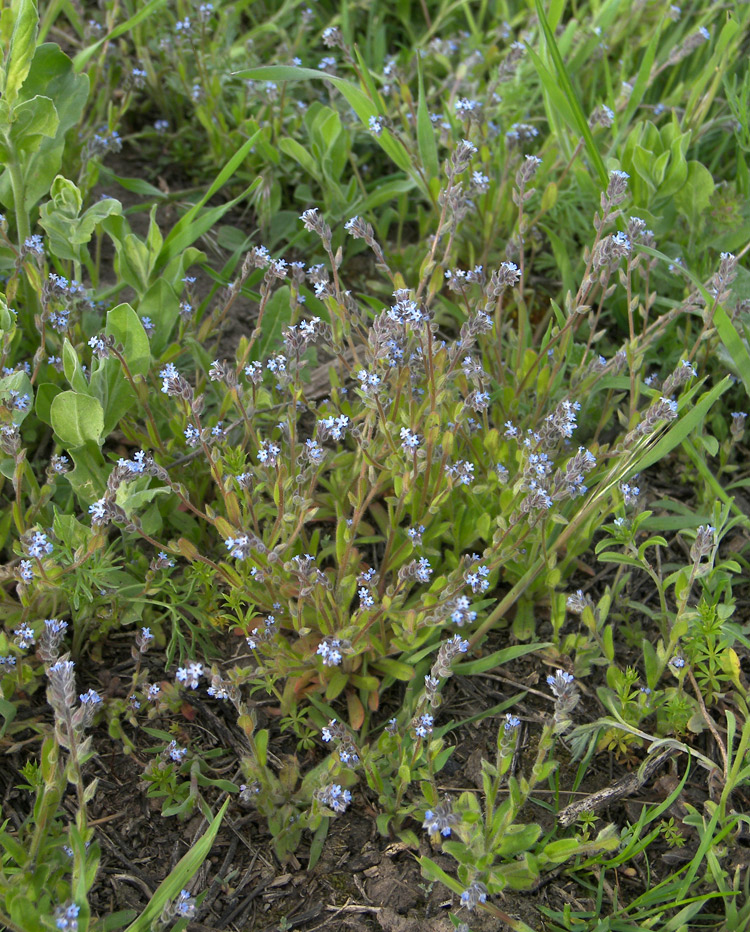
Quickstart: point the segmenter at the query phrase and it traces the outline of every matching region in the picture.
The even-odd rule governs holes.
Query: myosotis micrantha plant
[[[479,29],[438,38],[431,22],[421,55],[398,54],[375,75],[378,44],[396,28],[388,12],[360,50],[350,21],[324,25],[320,61],[306,46],[316,13],[304,11],[299,28],[280,16],[281,47],[269,64],[262,23],[245,24],[230,4],[187,6],[167,25],[156,5],[120,25],[114,7],[84,27],[74,63],[54,43],[37,43],[35,4],[19,0],[4,21],[3,175],[2,428],[5,564],[1,645],[3,741],[16,742],[27,725],[18,701],[46,684],[53,725],[31,719],[42,746],[22,770],[33,804],[24,821],[3,825],[0,915],[9,928],[149,928],[190,919],[201,905],[185,886],[206,856],[228,805],[213,815],[219,793],[262,812],[280,859],[311,837],[309,865],[319,858],[331,820],[368,796],[380,831],[418,849],[417,826],[458,861],[455,877],[423,855],[424,876],[447,884],[467,911],[481,906],[519,930],[525,927],[489,899],[507,888],[532,890],[563,866],[584,888],[662,839],[676,846],[683,836],[646,807],[637,824],[592,828],[606,795],[565,810],[561,794],[578,789],[596,752],[645,768],[667,750],[706,774],[711,798],[684,819],[702,843],[688,871],[617,907],[619,922],[636,924],[667,904],[689,920],[706,905],[691,886],[697,877],[722,900],[727,922],[740,919],[740,880],[718,866],[746,820],[734,801],[747,777],[747,706],[739,652],[748,642],[731,591],[745,558],[718,548],[748,521],[718,479],[734,479],[746,414],[722,405],[731,381],[712,360],[716,342],[748,388],[747,347],[730,317],[746,313],[737,238],[721,213],[733,195],[716,187],[708,113],[727,116],[696,62],[718,29],[721,49],[736,47],[743,11],[716,25],[702,16],[688,29],[670,6],[659,44],[644,42],[642,62],[624,50],[623,86],[598,96],[593,78],[574,88],[562,57],[595,73],[609,57],[596,11],[586,26],[538,6],[508,10],[500,44],[480,55]],[[202,811],[211,826],[165,880],[140,916],[92,917],[88,903],[101,853],[87,811],[98,787],[88,770],[97,722],[129,753],[149,742],[142,791],[161,802],[164,818]],[[519,770],[523,692],[484,714],[501,714],[494,758],[481,763],[482,794],[444,795],[438,780],[462,733],[443,703],[452,676],[478,676],[535,652],[550,665],[534,760]],[[206,185],[200,158],[188,170],[203,192],[180,195],[105,167],[126,143],[152,146],[160,166],[200,138],[207,163],[225,166]],[[237,712],[236,775],[228,780],[211,763],[225,753],[189,745],[172,723],[203,692]],[[689,508],[643,500],[646,471],[680,452],[704,486]],[[127,689],[104,698],[89,683],[112,634],[132,636]],[[135,233],[118,197],[98,197],[97,184],[118,182],[153,204],[145,237]],[[214,336],[250,295],[258,307],[236,350]],[[221,218],[241,203],[251,204],[261,236],[254,240]],[[207,258],[194,244],[202,237],[207,249],[232,253],[203,297]],[[594,597],[579,575],[591,559],[614,568]],[[308,768],[273,747],[282,734],[316,756]],[[175,200],[184,212],[165,236],[155,207]],[[268,697],[280,717],[279,731],[258,722],[257,697]],[[561,811],[557,826],[532,814],[547,794]],[[740,124],[732,184],[747,187]],[[68,783],[76,795],[74,823],[60,806]],[[694,747],[695,734],[711,735],[717,759]],[[580,761],[572,786],[560,775],[560,760]],[[608,23],[610,44],[624,43],[624,20]],[[217,208],[204,205],[228,183],[233,197]],[[581,687],[597,697],[598,711],[582,713]],[[717,237],[720,256],[709,256],[699,232]],[[737,113],[741,84],[733,83],[726,112]],[[119,86],[115,105],[94,89]],[[146,97],[160,116],[144,124]],[[434,19],[456,30],[442,6]],[[136,53],[115,43],[128,35]]]

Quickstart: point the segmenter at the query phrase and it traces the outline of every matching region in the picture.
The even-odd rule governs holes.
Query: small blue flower
[[[24,582],[28,583],[32,581],[34,577],[34,570],[31,561],[27,560],[21,560],[20,563],[19,572],[21,577]]]

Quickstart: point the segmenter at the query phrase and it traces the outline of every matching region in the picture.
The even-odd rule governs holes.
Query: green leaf
[[[392,677],[397,680],[408,682],[413,678],[415,672],[413,667],[406,663],[389,658],[380,658],[371,664],[373,668]]]
[[[20,844],[10,835],[4,832],[0,832],[0,845],[12,860],[22,868],[30,857],[24,846]],[[6,724],[3,729],[3,732],[15,716],[15,706],[11,703],[6,703],[12,706],[13,712],[3,709],[2,713],[6,719]],[[3,700],[4,704],[8,701]]]
[[[13,111],[13,119],[8,136],[16,150],[29,155],[38,149],[44,137],[55,137],[59,123],[59,119],[55,105],[48,96],[38,95],[29,100],[23,101],[16,106]]]
[[[152,263],[147,244],[134,233],[127,233],[122,241],[122,248],[117,253],[117,269],[129,285],[140,294],[144,293],[149,286]]]
[[[60,511],[57,506],[53,506],[54,513],[53,528],[55,535],[58,539],[63,540],[74,549],[83,546],[87,546],[94,533],[90,527],[81,523],[72,515]]]
[[[262,767],[266,767],[267,755],[267,750],[269,739],[269,731],[266,729],[261,729],[255,736],[255,752],[258,764]]]
[[[599,176],[601,184],[606,187],[608,180],[608,174],[600,153],[595,143],[589,126],[569,77],[553,33],[547,20],[541,0],[535,0],[536,11],[545,36],[547,47],[555,66],[559,83],[566,97],[573,120],[573,126],[583,138],[589,157]]]
[[[525,825],[519,824],[512,824],[506,828],[498,847],[494,849],[498,857],[510,858],[531,848],[541,833],[541,826],[534,824]]]
[[[350,81],[315,70],[301,67],[276,65],[260,67],[234,72],[234,76],[243,79],[297,82],[301,81],[322,80],[330,82],[340,91],[364,125],[368,126],[370,116],[378,116],[378,108],[362,90]],[[413,167],[404,147],[385,129],[380,136],[376,137],[376,141],[397,166],[409,174],[414,174]],[[424,183],[417,179],[418,184],[424,189]]]
[[[165,198],[165,193],[145,180],[138,178],[129,178],[117,175],[108,167],[102,164],[99,169],[99,174],[100,182],[107,184],[113,182],[129,192],[137,194],[144,197],[150,197],[157,198],[161,200]]]
[[[58,258],[74,261],[82,261],[80,246],[88,244],[96,227],[108,216],[122,213],[122,204],[113,198],[107,198],[97,201],[79,217],[83,201],[80,192],[75,184],[59,174],[55,179],[50,190],[51,200],[40,207],[40,223],[48,234],[52,251]]]
[[[13,411],[13,423],[20,425],[32,410],[34,401],[34,391],[29,377],[25,371],[20,370],[12,373],[0,379],[0,399],[4,399],[8,398],[10,391],[17,391],[20,397],[28,394],[28,406],[24,409],[17,409]]]
[[[146,316],[150,317],[155,329],[151,337],[151,346],[156,357],[167,347],[179,314],[179,298],[172,287],[164,277],[159,277],[143,296],[138,305],[138,310],[140,317]]]
[[[464,888],[457,879],[449,875],[433,861],[429,858],[425,857],[418,858],[422,871],[422,875],[428,880],[441,882],[449,889],[458,894],[462,893]]]
[[[53,383],[41,383],[37,389],[35,403],[35,411],[37,416],[42,422],[51,426],[51,417],[50,410],[52,401],[56,395],[61,393],[62,389],[57,385]]]
[[[163,270],[162,277],[176,289],[181,287],[181,283],[188,269],[194,265],[206,261],[206,254],[200,250],[191,246],[181,252],[172,259]],[[237,254],[237,258],[245,251],[246,245]],[[251,238],[247,237],[247,244],[251,243]],[[228,279],[225,277],[220,279],[222,283]],[[225,270],[230,263],[226,263]]]
[[[325,698],[330,701],[340,695],[348,683],[348,675],[342,671],[336,670],[333,673],[326,689]]]
[[[628,471],[628,475],[643,471],[649,467],[665,458],[669,452],[679,445],[695,430],[702,428],[705,419],[712,406],[731,385],[731,376],[727,376],[709,391],[704,393],[695,405],[669,428],[652,447],[642,454]]]
[[[201,199],[180,218],[166,238],[155,267],[156,272],[160,271],[169,261],[192,244],[207,231],[235,204],[247,197],[261,185],[263,179],[259,176],[242,194],[227,203],[200,213],[202,208],[234,175],[244,161],[262,130],[258,130],[243,144],[222,169]]]
[[[392,200],[400,195],[405,194],[414,189],[415,183],[414,178],[405,178],[399,177],[398,180],[386,182],[381,179],[368,196],[361,201],[357,202],[352,209],[352,213],[366,214],[372,209]]]
[[[114,336],[116,340],[123,348],[123,355],[132,376],[146,376],[150,370],[151,362],[151,353],[148,337],[138,315],[129,304],[123,303],[113,308],[107,313],[105,333]]]
[[[82,446],[89,440],[98,444],[103,440],[104,412],[98,400],[88,395],[73,391],[63,391],[53,399],[50,408],[50,413],[53,429],[62,443],[67,446],[74,448]]]
[[[17,706],[13,703],[1,697],[0,698],[0,715],[4,718],[4,723],[0,731],[0,737],[3,737],[9,725],[11,724],[17,713]]]
[[[134,390],[124,376],[120,362],[114,356],[106,359],[99,360],[91,376],[91,393],[99,403],[104,413],[104,420],[102,430],[102,437],[108,436],[115,428],[124,415],[137,408],[137,400]]]
[[[714,314],[714,323],[721,341],[730,356],[736,372],[742,380],[746,393],[750,398],[750,354],[747,343],[743,340],[722,305],[717,305]]]
[[[113,932],[120,929],[133,919],[137,915],[137,911],[133,909],[125,909],[111,914],[102,918],[97,919],[97,925],[101,932]]]
[[[257,344],[253,354],[254,358],[263,359],[267,357],[279,343],[282,329],[291,321],[290,289],[288,285],[283,285],[274,292],[268,302],[261,326],[261,337]]]
[[[77,353],[67,337],[63,341],[62,357],[64,374],[73,391],[86,395],[90,395],[91,391],[84,375],[82,369]]]
[[[639,106],[650,83],[649,79],[659,45],[664,21],[663,18],[659,23],[654,25],[653,35],[645,52],[642,57],[638,72],[624,112],[619,122],[620,126],[628,128],[633,115]]]
[[[694,221],[701,217],[708,207],[715,188],[714,181],[710,171],[699,161],[692,160],[687,163],[687,176],[674,194],[674,200],[681,212]]]
[[[105,471],[105,463],[97,442],[87,441],[84,445],[73,449],[69,451],[75,465],[74,469],[65,475],[71,486],[84,504],[88,505],[102,497],[106,486],[108,471]]]
[[[199,841],[193,845],[159,886],[141,915],[127,928],[126,932],[149,932],[152,924],[161,914],[165,906],[176,897],[198,870],[210,852],[227,808],[230,802],[228,798]]]
[[[330,818],[323,818],[320,825],[314,835],[310,847],[307,866],[308,871],[313,869],[321,856],[324,842],[328,832],[330,822]]]
[[[8,103],[13,104],[30,70],[36,44],[36,36],[38,24],[38,15],[36,5],[32,0],[19,0],[14,6],[14,25],[11,39],[7,65],[5,69],[4,80],[3,97]]]
[[[482,673],[523,656],[543,649],[550,646],[550,642],[522,644],[512,645],[476,660],[454,664],[453,668],[456,673],[463,675],[469,675]]]
[[[24,205],[27,212],[47,193],[53,180],[61,169],[66,134],[71,127],[78,124],[88,97],[89,80],[87,76],[74,74],[71,61],[55,43],[44,43],[36,48],[30,71],[19,95],[25,100],[41,94],[54,101],[58,119],[57,131],[52,138],[44,137],[37,151],[25,160],[23,166],[25,189]],[[14,204],[8,170],[0,178],[0,202],[10,207]]]
[[[80,73],[101,46],[122,35],[128,33],[148,17],[167,4],[168,0],[150,0],[139,12],[120,24],[108,34],[80,52],[76,56],[74,60],[74,68]]]
[[[292,138],[286,137],[279,140],[278,146],[280,150],[298,162],[316,181],[321,182],[321,177],[318,164],[309,152],[302,145]]]

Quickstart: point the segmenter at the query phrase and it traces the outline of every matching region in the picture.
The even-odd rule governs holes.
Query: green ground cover
[[[215,840],[246,808],[276,864],[315,869],[337,824],[356,815],[417,862],[426,888],[452,898],[450,929],[737,930],[749,927],[750,763],[748,569],[750,505],[745,424],[750,398],[750,276],[742,264],[750,242],[749,4],[610,0],[439,0],[238,2],[7,0],[0,16],[0,353],[0,747],[7,757],[0,814],[0,924],[12,931],[219,928],[198,878],[232,887],[207,867]],[[152,834],[182,832],[185,851],[138,909],[105,906],[101,816],[105,748],[140,773],[132,792],[153,807]],[[455,758],[479,725],[493,733],[471,789],[455,777]],[[534,900],[533,916],[516,902],[563,878],[577,896]],[[192,723],[210,715],[222,739],[213,747]],[[509,683],[499,703],[481,700],[491,676]]]

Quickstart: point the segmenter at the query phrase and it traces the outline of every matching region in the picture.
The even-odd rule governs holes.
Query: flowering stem
[[[192,559],[205,564],[209,566],[224,578],[225,581],[231,586],[235,584],[234,580],[232,579],[220,565],[199,553],[197,553]],[[136,526],[136,531],[139,536],[154,546],[157,552],[165,550],[165,547],[149,535],[145,533],[142,529]]]
[[[121,364],[125,376],[132,388],[137,398],[141,400],[151,428],[151,438],[157,445],[162,454],[166,453],[163,443],[159,435],[158,429],[152,412],[146,394],[141,398],[135,383],[134,379],[124,356],[113,347],[112,352]]]

